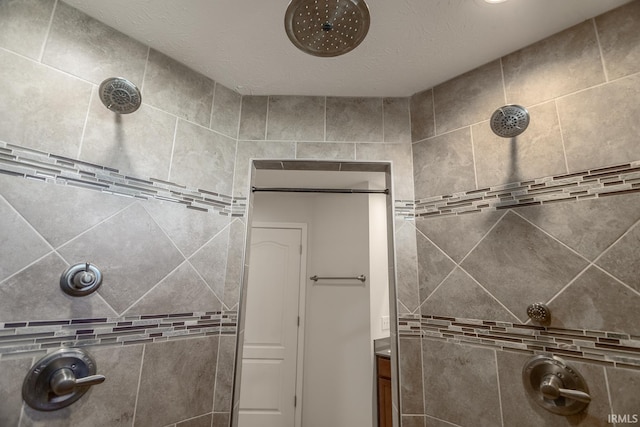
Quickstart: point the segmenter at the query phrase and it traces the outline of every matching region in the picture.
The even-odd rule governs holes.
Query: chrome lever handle
[[[75,377],[75,373],[69,368],[61,368],[54,372],[50,381],[50,388],[56,395],[60,396],[68,394],[75,390],[78,387],[92,386],[103,383],[105,381],[106,377],[102,375],[91,375],[86,377],[78,378]]]
[[[563,384],[561,380],[556,375],[552,374],[544,377],[540,385],[540,390],[544,397],[548,399],[554,400],[561,396],[582,402],[589,403],[591,400],[591,396],[584,392],[577,390],[562,388]]]

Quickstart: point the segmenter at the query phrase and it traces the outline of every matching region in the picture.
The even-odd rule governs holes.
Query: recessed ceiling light
[[[486,3],[493,4],[505,2],[507,0],[484,0]]]

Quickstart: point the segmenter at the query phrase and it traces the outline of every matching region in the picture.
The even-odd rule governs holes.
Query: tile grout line
[[[381,100],[381,116],[382,134],[382,140],[381,142],[385,143],[385,115],[384,102],[384,98],[380,98]]]
[[[42,63],[46,47],[48,43],[55,14],[58,4],[58,0],[55,0],[52,10],[51,14],[45,34],[45,37],[41,47],[40,53],[39,53],[37,62]]]
[[[602,368],[605,381],[606,388],[610,412],[608,413],[613,414],[613,409],[613,404],[611,396],[609,380],[606,368],[604,365]],[[614,421],[613,423],[611,423],[614,427],[618,426],[617,425]]]
[[[478,180],[477,166],[476,159],[475,148],[473,132],[473,128],[471,125],[469,128],[472,156],[473,166],[474,172],[475,190],[479,189]]]
[[[494,357],[496,372],[497,387],[500,411],[501,425],[503,427],[505,426],[504,421],[504,413],[502,401],[502,395],[501,391],[500,382],[499,368],[497,356],[497,349],[492,350],[494,351]]]
[[[593,267],[599,270],[606,275],[612,278],[612,279],[625,287],[633,293],[638,295],[639,297],[640,295],[640,291],[637,290],[628,285],[624,282],[603,268],[599,266],[594,264]]]
[[[507,95],[506,85],[504,71],[503,57],[499,57],[499,62],[501,73],[501,80],[505,105],[508,104]]]
[[[435,88],[431,88],[431,96],[433,123],[434,134],[432,138],[438,135],[437,130],[436,116],[435,101]],[[427,139],[429,138],[425,138],[425,140]],[[420,141],[415,141],[418,142]]]
[[[20,219],[25,222],[30,229],[48,246],[49,250],[54,252],[57,250],[53,246],[21,213],[2,195],[0,193],[0,201],[4,201],[15,214],[17,214]]]
[[[209,125],[209,129],[213,129],[213,120],[216,96],[216,89],[218,84],[215,80],[214,83],[213,92],[212,94],[211,109]]]
[[[605,82],[609,82],[609,78],[607,69],[604,57],[602,46],[596,20],[595,18],[592,18],[593,27],[597,44],[603,72],[605,78]]]
[[[140,370],[139,374],[135,400],[134,405],[134,409],[132,417],[132,427],[135,427],[136,418],[138,406],[138,401],[140,393],[141,383],[144,364],[144,361],[146,349],[147,344],[142,344],[142,352],[140,366]]]
[[[80,139],[76,157],[77,159],[81,158],[82,151],[88,123],[94,96],[94,90],[95,86],[92,85],[90,92],[89,100],[87,110],[84,121]]]
[[[323,116],[324,122],[324,130],[323,141],[326,142],[327,142],[327,96],[324,96],[324,112]]]
[[[144,87],[146,82],[146,78],[149,60],[150,54],[150,50],[151,50],[150,46],[147,46],[147,52],[145,61],[145,65],[143,71],[142,80],[140,90],[142,92],[144,92]]]
[[[179,120],[180,120],[176,115],[176,118],[174,128],[174,133],[172,143],[171,155],[170,156],[167,175],[167,181],[171,181],[171,175],[172,165],[176,144]]]
[[[557,104],[557,100],[552,101],[554,102],[560,135],[560,139],[562,147],[566,172],[568,174],[570,173],[566,149],[564,134],[561,121],[558,103]]]
[[[264,137],[264,141],[267,141],[268,135],[269,112],[270,106],[270,101],[271,97],[269,94],[267,97],[267,102],[265,118],[265,124]]]
[[[611,249],[631,232],[635,227],[639,227],[640,225],[640,219],[639,219],[631,225],[628,229],[613,242],[608,246],[593,260],[593,264],[595,264]]]

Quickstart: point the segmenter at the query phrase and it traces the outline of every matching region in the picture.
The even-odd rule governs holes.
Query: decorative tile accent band
[[[533,355],[539,354],[552,353],[561,357],[582,362],[614,367],[640,370],[640,336],[631,336],[625,333],[549,327],[505,322],[445,317],[440,316],[403,314],[399,316],[398,330],[400,338],[416,337],[491,348],[500,350]]]
[[[147,343],[214,335],[235,335],[237,327],[237,311],[217,311],[212,312],[177,313],[150,315],[128,316],[116,318],[99,318],[8,322],[0,323],[0,360],[13,357],[25,357],[46,354],[47,350],[63,347],[106,346],[116,346]]]
[[[416,200],[415,209],[415,218],[422,218],[435,216],[458,215],[488,211],[493,211],[518,207],[553,203],[565,201],[574,201],[634,192],[640,192],[640,160],[630,163],[573,173],[505,184],[498,186]]]
[[[179,184],[154,178],[145,179],[124,175],[116,169],[22,147],[0,142],[0,173],[30,179],[90,189],[105,193],[141,199],[158,199],[182,204],[191,209],[213,212],[231,217],[244,216],[246,209],[246,199],[242,198],[235,199],[230,196],[202,189],[195,189]]]
[[[141,199],[157,199],[181,204],[190,209],[233,217],[242,217],[246,216],[248,202],[246,197],[236,197],[198,188],[191,188],[185,185],[154,178],[141,178],[124,175],[117,169],[19,146],[0,141],[0,174],[64,185],[79,187],[116,195]],[[407,219],[413,219],[413,201],[395,200],[394,205],[395,216]]]

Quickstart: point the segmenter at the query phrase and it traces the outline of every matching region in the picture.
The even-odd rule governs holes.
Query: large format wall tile
[[[218,234],[189,258],[189,261],[201,276],[221,302],[224,298],[224,288],[229,238],[229,228],[226,228]]]
[[[214,399],[214,404],[213,409],[217,412],[231,412],[231,402],[233,382],[236,344],[236,336],[226,335],[221,335],[219,339],[218,357],[217,362]]]
[[[229,427],[230,425],[230,414],[228,413],[213,413],[213,417],[211,427]]]
[[[421,219],[417,219],[415,222],[417,229],[426,236],[448,255],[457,262],[460,262],[497,222],[506,213],[500,212],[485,212],[472,215],[454,216],[444,216]]]
[[[554,414],[542,408],[531,399],[526,392],[522,380],[522,369],[531,356],[498,351],[497,355],[500,384],[500,392],[505,426],[532,427],[567,427],[576,425],[594,427],[599,426],[603,427],[612,425],[607,422],[607,417],[611,412],[604,375],[603,367],[597,365],[569,362],[585,378],[592,400],[586,411],[580,414],[566,417]]]
[[[564,153],[555,102],[549,102],[542,105],[530,108],[529,112],[531,117],[529,126],[523,134],[513,138],[503,138],[498,136],[491,130],[489,122],[485,122],[472,126],[472,131],[478,187],[481,188],[552,175],[558,175],[567,172]]]
[[[241,95],[226,87],[216,82],[215,84],[211,123],[211,129],[224,134],[233,138],[237,138],[239,126],[241,103]]]
[[[400,144],[360,143],[356,143],[356,160],[360,161],[364,160],[379,161],[388,161],[392,162],[393,183],[393,193],[392,195],[394,200],[414,200],[413,177],[413,162],[410,144]]]
[[[23,403],[21,392],[22,385],[26,374],[32,366],[32,357],[28,358],[13,360],[9,359],[0,361],[0,370],[3,374],[2,385],[0,389],[0,425],[9,427],[18,426],[21,414]]]
[[[141,427],[164,426],[178,421],[208,413],[212,410],[218,343],[218,337],[192,338],[187,341],[171,341],[146,345],[136,412],[135,425]]]
[[[247,192],[249,183],[250,159],[295,159],[295,142],[251,141],[238,141],[235,166],[234,171],[234,187],[233,192],[236,197],[248,196]]]
[[[472,143],[469,127],[453,132],[432,138],[413,144],[413,164],[415,192],[416,200],[432,196],[448,194],[460,191],[466,191],[476,188]]]
[[[399,361],[400,377],[399,381],[400,385],[401,401],[402,406],[401,411],[402,414],[424,414],[424,408],[422,366],[422,347],[420,338],[399,338]]]
[[[444,253],[421,233],[417,231],[416,235],[417,245],[417,253],[418,273],[420,302],[422,303],[451,272],[455,267],[455,263]]]
[[[411,141],[416,142],[431,137],[435,136],[434,119],[433,94],[433,89],[428,89],[413,95],[410,100]]]
[[[533,302],[547,301],[573,279],[589,263],[514,213],[509,212],[460,265],[521,320],[526,320],[526,307]]]
[[[2,226],[0,229],[0,242],[2,242],[0,249],[0,282],[49,252],[51,249],[40,235],[33,231],[29,225],[21,216],[16,213],[6,201],[0,198],[0,218],[2,218]]]
[[[504,95],[501,70],[499,61],[493,61],[435,87],[434,89],[435,133],[438,135],[488,119],[496,108],[504,104]]]
[[[212,421],[212,414],[209,414],[190,419],[189,420],[177,423],[175,427],[211,427]]]
[[[0,321],[52,320],[58,319],[113,317],[115,313],[98,294],[94,294],[80,298],[68,296],[60,288],[60,276],[70,266],[55,253],[51,253],[19,273],[0,284]],[[84,258],[73,261],[84,262]]]
[[[125,174],[143,178],[152,178],[167,179],[168,175],[176,123],[175,117],[144,104],[135,113],[124,115],[116,114],[105,107],[100,100],[95,89],[88,118],[80,155],[81,159],[97,164],[113,167]]]
[[[231,224],[229,228],[229,239],[225,277],[224,294],[222,301],[228,308],[233,309],[239,303],[240,291],[243,273],[243,269],[245,261],[244,254],[245,247],[246,225],[241,219],[236,219]]]
[[[23,0],[19,1],[4,1],[0,3],[0,47],[5,48],[34,59],[38,59],[44,44],[50,19],[52,14],[55,2],[54,0]]]
[[[396,274],[397,299],[408,309],[412,312],[418,308],[420,303],[420,297],[418,285],[416,229],[408,222],[396,220],[395,227]]]
[[[143,349],[142,345],[106,348],[95,347],[87,350],[95,358],[98,374],[104,375],[106,379],[104,383],[94,386],[79,400],[72,405],[52,413],[33,410],[25,405],[25,409],[21,426],[26,427],[128,427],[132,425]]]
[[[131,199],[80,188],[64,185],[57,185],[4,176],[0,176],[0,192],[25,219],[54,247],[59,246],[86,230],[133,203]],[[46,205],[46,209],[41,208]]]
[[[518,209],[518,213],[587,258],[593,260],[626,232],[640,217],[640,194],[633,194],[589,200],[584,200],[577,203],[558,203],[526,207]],[[609,258],[618,264],[618,255],[623,257],[631,255],[624,252],[629,247],[625,247],[622,251],[614,249],[612,253],[619,252]]]
[[[233,183],[233,170],[235,162],[236,146],[236,140],[222,135],[194,124],[179,119],[177,126],[170,176],[171,181],[202,189],[216,192],[227,195],[231,195]]]
[[[640,75],[637,74],[605,85],[595,87],[558,100],[558,109],[565,145],[569,172],[633,161],[640,159],[640,146],[637,142],[637,137],[640,133],[640,103],[631,101],[640,99]]]
[[[71,157],[77,156],[91,95],[91,84],[0,49],[0,91],[3,95],[0,99],[0,140],[41,150]]]
[[[93,263],[100,267],[103,274],[103,282],[98,291],[117,312],[121,313],[143,295],[184,260],[180,253],[144,209],[136,204],[126,209],[102,224],[59,248],[59,252],[70,264],[87,261]]]
[[[239,128],[238,138],[246,140],[266,140],[266,128],[268,104],[268,96],[242,96],[241,116]]]
[[[53,21],[43,57],[43,62],[56,68],[97,84],[110,77],[124,77],[140,87],[143,77],[148,50],[146,46],[62,2],[57,2]]]
[[[596,18],[596,22],[606,70],[609,79],[614,79],[640,71],[640,33],[637,26],[640,21],[640,2],[633,1],[628,4]]]
[[[404,415],[403,413],[402,417],[401,422],[402,427],[425,427],[425,417],[421,415]]]
[[[339,143],[317,142],[298,142],[296,145],[296,158],[299,159],[335,160],[355,160],[355,143]]]
[[[269,96],[267,134],[266,139],[271,140],[291,140],[324,141],[325,114],[325,97],[298,96]]]
[[[640,372],[632,370],[620,369],[606,368],[606,372],[611,399],[611,405],[612,413],[621,415],[625,414],[632,415],[634,414],[640,417],[638,413],[638,390],[640,390]]]
[[[228,225],[230,221],[230,217],[188,209],[184,205],[171,202],[149,200],[142,205],[185,256],[189,257]]]
[[[519,321],[501,305],[497,300],[478,285],[469,275],[459,268],[456,268],[421,306],[421,315],[435,315],[476,319],[488,319],[512,322]]]
[[[636,225],[609,249],[603,255],[597,262],[597,264],[639,292],[640,292],[640,226]]]
[[[478,348],[431,340],[423,339],[423,361],[425,392],[425,399],[428,403],[425,409],[426,414],[454,423],[465,426],[484,427],[494,427],[501,424],[500,406],[496,363],[494,350]]]
[[[206,127],[210,126],[213,99],[214,81],[188,68],[184,65],[152,49],[149,54],[145,77],[143,98],[144,102],[182,118]]]
[[[326,141],[381,142],[383,141],[383,112],[382,99],[378,98],[359,98],[337,97],[327,97],[326,102]]]
[[[528,106],[574,92],[601,83],[605,81],[596,35],[592,21],[586,21],[573,27],[502,58],[507,99],[507,102]]]
[[[126,311],[126,315],[144,315],[168,313],[183,313],[217,311],[221,310],[221,302],[207,285],[198,275],[194,269],[189,263],[185,262],[155,286],[140,300]]]
[[[553,314],[550,326],[560,327],[624,332],[634,335],[640,335],[640,325],[638,321],[637,307],[640,303],[640,296],[596,267],[590,267],[556,298],[548,305]]]
[[[383,124],[384,142],[411,142],[411,128],[409,108],[409,98],[383,98]]]

